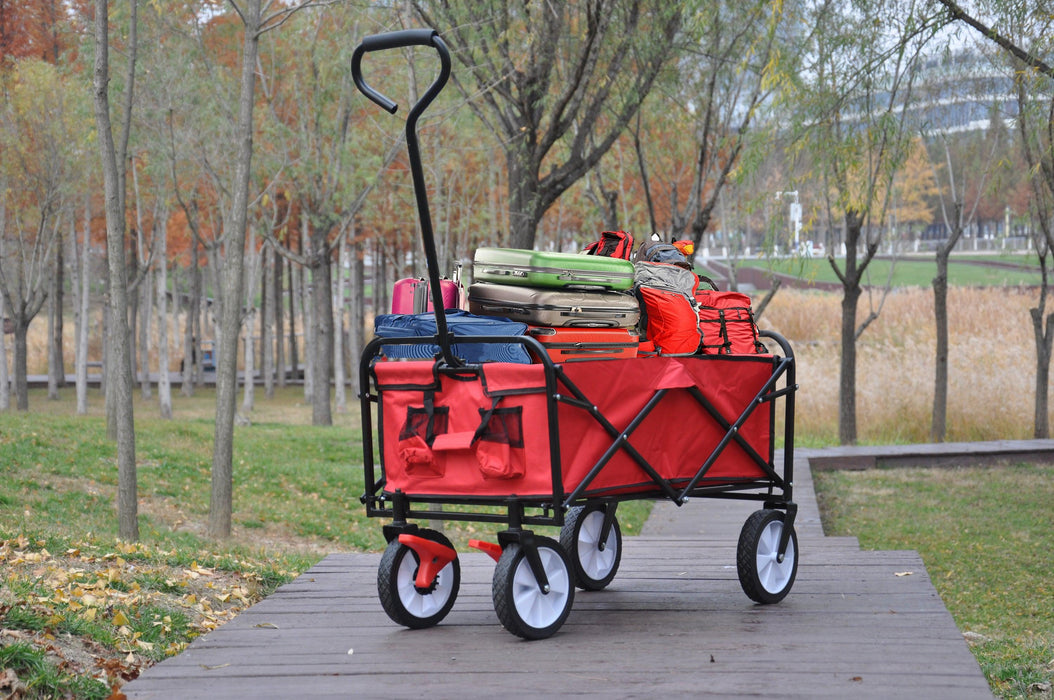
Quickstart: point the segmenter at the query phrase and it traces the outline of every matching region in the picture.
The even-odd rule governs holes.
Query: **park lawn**
[[[953,258],[949,265],[949,284],[956,286],[1032,286],[1041,284],[1041,276],[1037,265],[1030,256],[990,256],[970,256],[959,261]],[[936,272],[936,263],[932,256],[927,258],[904,258],[894,261],[884,258],[873,260],[865,274],[864,284],[883,287],[890,278],[891,266],[893,271],[891,283],[893,287],[930,287]],[[840,283],[826,258],[797,258],[772,259],[761,258],[740,260],[738,264],[759,268],[793,276],[810,282]],[[1002,265],[984,265],[980,262],[998,262]],[[1014,268],[1005,265],[1020,266]]]
[[[1054,549],[1054,465],[1016,464],[990,468],[922,469],[816,472],[814,478],[826,534],[857,536],[862,548],[880,550],[913,549],[921,554],[934,585],[969,643],[995,693],[1004,698],[1036,697],[1036,689],[1054,680],[1054,581],[1051,577],[1051,553]]]

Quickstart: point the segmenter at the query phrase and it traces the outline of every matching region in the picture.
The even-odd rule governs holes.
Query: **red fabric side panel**
[[[434,379],[430,362],[380,362],[374,367],[381,389],[381,421],[383,456],[387,491],[401,490],[409,494],[463,496],[545,495],[553,493],[545,392],[504,396],[498,402],[502,425],[513,424],[515,444],[478,440],[468,449],[430,449],[420,427],[417,433],[407,436],[415,416],[419,426],[427,423],[426,390],[419,387]],[[480,425],[482,413],[492,408],[493,398],[485,395],[481,379],[441,376],[433,398],[434,425],[443,428],[443,434],[474,433]],[[489,392],[544,388],[544,366],[492,363],[484,369]],[[446,441],[460,447],[461,440],[440,441],[440,447],[449,447]]]
[[[691,395],[681,388],[689,377],[728,422],[734,422],[773,373],[772,361],[740,361],[717,357],[699,358],[659,357],[610,362],[602,369],[583,364],[565,366],[565,372],[618,430],[624,430],[661,385],[671,390],[630,437],[629,442],[666,479],[691,479],[726,433]],[[569,491],[579,484],[614,440],[583,410],[564,405],[559,407],[564,488]],[[588,487],[588,491],[650,481],[649,477],[625,451],[620,449]],[[737,444],[730,443],[707,474],[708,479],[764,478],[764,473]],[[769,456],[772,438],[770,425],[772,403],[759,405],[739,433],[766,460]]]
[[[726,433],[687,390],[696,386],[729,423],[736,421],[771,375],[774,365],[771,356],[753,356],[659,357],[563,364],[563,372],[618,430],[623,431],[658,390],[669,390],[653,411],[631,435],[628,441],[665,478],[685,481],[693,477]],[[552,490],[546,399],[544,392],[500,396],[497,409],[505,414],[494,425],[514,424],[507,441],[478,440],[468,449],[431,449],[424,436],[426,384],[435,381],[430,362],[382,362],[375,366],[381,393],[382,437],[388,490],[430,496],[549,496]],[[494,393],[544,388],[544,366],[492,363],[485,366],[486,394],[483,380],[441,376],[433,401],[434,424],[445,434],[472,433],[481,425],[481,413],[492,409]],[[614,440],[586,410],[562,403],[558,411],[563,490],[568,493],[578,486]],[[587,493],[604,489],[625,492],[652,488],[650,478],[625,451],[619,449],[588,488]],[[708,480],[764,479],[764,473],[733,440],[706,475]],[[758,405],[739,433],[766,461],[772,448],[772,403]],[[451,438],[445,441],[459,448],[464,441]]]

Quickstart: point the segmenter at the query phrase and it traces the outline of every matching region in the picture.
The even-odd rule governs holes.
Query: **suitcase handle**
[[[429,210],[426,186],[416,131],[417,120],[444,87],[450,75],[451,65],[449,50],[435,29],[413,29],[368,36],[354,50],[351,62],[352,77],[357,88],[368,98],[391,114],[397,112],[398,104],[375,89],[362,78],[361,60],[367,52],[419,45],[430,46],[436,50],[440,59],[439,75],[409,111],[405,128],[408,154],[420,222],[437,330],[436,341],[447,364],[454,367],[462,366],[462,362],[453,354],[442,296],[438,260]]]

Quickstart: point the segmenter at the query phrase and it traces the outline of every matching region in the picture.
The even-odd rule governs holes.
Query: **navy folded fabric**
[[[446,315],[447,327],[457,340],[451,347],[454,355],[471,364],[486,362],[503,362],[529,364],[531,360],[524,346],[518,342],[504,343],[474,343],[462,339],[467,336],[523,336],[526,332],[527,324],[500,317],[474,315],[462,310],[447,310]],[[378,337],[384,338],[437,336],[435,313],[418,314],[386,314],[375,317],[375,332]],[[389,358],[429,359],[436,356],[440,351],[438,344],[392,344],[381,347],[384,355]]]

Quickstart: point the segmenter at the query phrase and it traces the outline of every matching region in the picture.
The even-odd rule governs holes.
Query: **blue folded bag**
[[[454,355],[471,364],[486,362],[503,362],[529,364],[531,359],[524,346],[519,342],[501,343],[474,343],[461,340],[465,336],[523,336],[526,332],[527,324],[500,317],[474,315],[462,310],[447,310],[446,317],[448,330],[458,339],[451,348]],[[390,314],[380,315],[375,318],[375,334],[382,338],[437,336],[437,327],[434,313],[416,314]],[[389,358],[431,359],[441,351],[437,344],[392,344],[382,346],[383,354]]]

